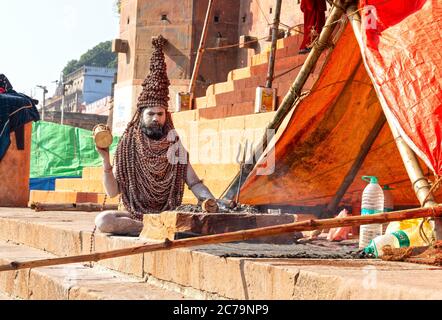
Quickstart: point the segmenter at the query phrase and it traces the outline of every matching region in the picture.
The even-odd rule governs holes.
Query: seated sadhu
[[[169,91],[169,81],[162,49],[166,40],[160,36],[152,41],[154,51],[151,60],[150,73],[143,83],[143,89],[138,100],[136,113],[123,134],[118,145],[115,157],[114,167],[112,167],[108,149],[97,149],[103,160],[104,176],[103,181],[106,193],[109,197],[114,197],[120,194],[125,211],[106,211],[99,214],[95,220],[96,227],[102,232],[123,235],[138,236],[143,227],[143,214],[152,214],[174,209],[181,204],[184,190],[185,183],[200,201],[207,199],[214,199],[213,195],[197,176],[193,168],[188,162],[188,154],[182,145],[175,131],[171,116],[168,111]]]

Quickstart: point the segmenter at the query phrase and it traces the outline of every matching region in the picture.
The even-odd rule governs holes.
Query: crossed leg
[[[100,231],[104,233],[110,233],[116,235],[120,235],[137,236],[141,233],[143,226],[143,222],[132,219],[130,213],[123,211],[104,211],[96,216],[95,220],[95,224]]]

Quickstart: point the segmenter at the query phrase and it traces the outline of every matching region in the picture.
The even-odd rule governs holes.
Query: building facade
[[[67,75],[63,80],[63,83],[59,85],[54,96],[48,100],[45,110],[52,111],[60,111],[63,104],[64,108],[64,112],[82,112],[83,110],[82,106],[88,105],[104,98],[112,96],[113,86],[116,75],[116,69],[108,68],[85,66]],[[63,93],[63,85],[64,87],[64,96]]]
[[[175,110],[175,97],[178,92],[188,92],[208,5],[209,0],[175,0],[161,1],[139,0],[121,0],[120,25],[120,36],[114,43],[114,49],[118,54],[118,74],[114,99],[113,130],[117,135],[122,133],[135,111],[137,99],[141,91],[141,84],[148,73],[151,53],[151,38],[160,34],[169,41],[164,50],[170,83],[170,108]],[[269,43],[269,30],[274,18],[275,0],[221,0],[215,1],[210,19],[204,54],[197,79],[195,97],[204,96],[209,85],[225,81],[229,71],[249,65],[249,61],[254,54],[259,54]],[[303,17],[298,0],[282,1],[281,20],[280,28],[289,33],[298,25],[303,24]],[[239,39],[244,35],[259,39],[254,45],[246,48],[239,48]],[[116,49],[116,41],[125,45]]]

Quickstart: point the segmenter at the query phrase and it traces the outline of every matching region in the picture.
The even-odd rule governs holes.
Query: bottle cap
[[[364,253],[369,257],[373,257],[377,258],[378,254],[373,241],[373,239],[365,249],[364,247]]]
[[[374,176],[362,176],[362,180],[367,181],[365,182],[370,182],[372,184],[377,184],[378,182],[378,178]]]
[[[392,188],[388,185],[384,185],[383,188],[383,190],[394,190],[394,188]]]

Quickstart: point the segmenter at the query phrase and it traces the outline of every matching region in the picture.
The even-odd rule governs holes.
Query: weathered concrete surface
[[[102,268],[92,268],[79,264],[71,264],[71,265],[48,267],[29,270],[24,270],[5,272],[0,273],[0,290],[5,298],[12,297],[35,300],[106,300],[110,299],[125,300],[150,300],[173,299],[185,299],[186,297],[181,294],[150,285],[141,280],[118,274]],[[23,261],[31,259],[46,259],[56,256],[38,250],[21,245],[16,245],[0,241],[0,263],[5,264],[14,261]]]
[[[0,301],[3,300],[13,300],[12,298],[5,294],[0,292]]]
[[[245,243],[229,243],[213,245],[201,246],[194,249],[199,252],[204,252],[221,257],[236,257],[259,258],[293,258],[324,259],[359,259],[358,240],[348,240],[341,243],[333,242],[329,242],[326,240],[314,240],[307,243],[298,243],[295,245],[281,245],[275,246],[271,244]]]
[[[383,262],[378,260],[352,260],[284,259],[280,258],[264,259],[237,257],[223,257],[219,245],[211,248],[207,246],[190,249],[181,249],[148,253],[132,257],[103,261],[100,265],[129,274],[157,279],[222,297],[237,299],[442,299],[442,268],[404,263]],[[34,213],[29,210],[0,208],[0,239],[9,239],[39,248],[47,248],[57,255],[75,254],[79,249],[88,254],[90,234],[93,226],[94,213],[68,213],[52,212]],[[97,249],[138,245],[144,242],[137,238],[110,237],[97,233]],[[23,292],[35,283],[34,277],[27,277],[24,271],[17,274],[18,287],[13,287],[14,281],[10,280],[5,283],[18,292]],[[64,294],[65,287],[53,285],[60,295]],[[225,244],[232,250],[236,244]],[[56,278],[58,274],[54,270],[51,277]],[[0,250],[5,256],[10,254],[4,250]],[[28,231],[32,236],[22,235]],[[259,256],[259,248],[254,248]],[[44,268],[36,270],[42,272]],[[44,280],[49,285],[50,281]],[[287,248],[282,251],[287,252]]]

